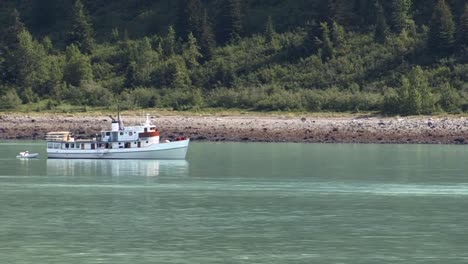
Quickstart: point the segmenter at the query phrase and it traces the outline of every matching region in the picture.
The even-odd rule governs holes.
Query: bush
[[[250,109],[255,107],[258,102],[264,99],[268,96],[265,87],[256,87],[248,88],[243,87],[239,88],[235,88],[231,89],[227,88],[219,88],[215,90],[209,92],[207,98],[206,102],[207,106],[212,107],[240,108]]]
[[[311,90],[303,90],[305,91],[301,91],[301,93],[303,100],[303,105],[306,111],[317,112],[322,110],[324,99],[323,93],[321,91]]]
[[[272,92],[263,99],[259,101],[255,105],[255,110],[260,110],[265,111],[263,110],[272,111],[279,110],[283,111],[296,110],[303,110],[302,101],[299,93],[294,93],[289,91],[283,90],[276,90]]]
[[[20,105],[21,105],[22,102],[20,98],[14,89],[9,89],[4,95],[0,97],[0,109],[14,109]]]
[[[338,111],[342,112],[349,111],[355,112],[364,111],[376,111],[380,110],[383,100],[382,96],[380,94],[374,93],[357,92],[353,93],[349,91],[340,91],[335,88],[333,89],[329,89],[322,92],[322,109],[330,111]]]
[[[93,82],[87,82],[81,85],[83,99],[82,97],[81,102],[82,105],[93,106],[110,106],[114,100],[114,96],[113,95],[109,90]]]
[[[76,87],[71,85],[59,85],[54,88],[55,92],[58,95],[55,99],[59,101],[64,100],[73,105],[101,106],[110,106],[114,100],[114,96],[108,89],[104,88],[98,84],[93,82],[84,82],[80,87]]]
[[[176,110],[182,111],[192,109],[199,109],[202,105],[203,101],[201,89],[193,89],[166,89],[162,92],[161,101],[163,106],[171,107]]]
[[[381,111],[385,114],[388,114],[393,115],[401,113],[401,101],[399,96],[397,92],[393,89],[389,89],[385,94]]]
[[[154,89],[141,87],[139,87],[134,90],[130,91],[130,96],[132,99],[134,103],[134,105],[143,108],[150,108],[158,106],[160,106],[161,102],[159,93]]]
[[[222,88],[220,88],[209,92],[207,98],[207,103],[209,107],[216,107],[231,108],[240,107],[239,102],[239,94],[240,96],[240,92],[233,89]]]
[[[454,113],[459,112],[461,108],[463,99],[461,98],[459,93],[448,83],[444,84],[440,89],[441,96],[439,100],[439,103],[443,110],[447,112]]]
[[[93,74],[91,66],[89,57],[85,54],[81,54],[79,50],[76,46],[72,44],[72,45],[68,46],[66,50],[66,62],[64,68],[63,78],[66,83],[76,86],[80,85],[84,82],[92,80]]]

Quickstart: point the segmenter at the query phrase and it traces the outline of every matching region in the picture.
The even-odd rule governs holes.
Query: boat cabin
[[[50,149],[57,149],[74,151],[85,150],[110,149],[118,149],[141,148],[147,147],[154,144],[159,144],[159,132],[154,125],[150,125],[148,120],[146,123],[141,126],[132,126],[123,128],[118,124],[112,123],[112,131],[102,131],[96,138],[85,140],[75,139],[72,133],[67,131],[55,132],[50,132],[46,134],[47,148]]]

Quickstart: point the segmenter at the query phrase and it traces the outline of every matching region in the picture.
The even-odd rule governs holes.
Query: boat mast
[[[146,119],[144,124],[147,126],[151,125],[151,123],[150,118],[148,112],[146,115]]]
[[[119,126],[119,130],[124,130],[123,120],[122,122],[120,112],[120,107],[118,103],[117,107],[118,115],[117,114],[117,119]]]

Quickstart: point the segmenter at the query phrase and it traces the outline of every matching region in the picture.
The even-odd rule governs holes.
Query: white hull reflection
[[[135,148],[99,149],[82,150],[80,149],[47,149],[48,158],[51,159],[154,159],[158,160],[165,159],[174,160],[181,159],[185,159],[189,143],[188,138],[187,140],[177,141],[166,143],[159,143],[143,148]],[[66,143],[62,145],[71,145]]]
[[[103,176],[107,175],[112,176],[136,176],[151,177],[165,175],[170,175],[187,176],[189,172],[189,163],[185,160],[104,160],[82,159],[47,159],[47,174],[51,176]]]

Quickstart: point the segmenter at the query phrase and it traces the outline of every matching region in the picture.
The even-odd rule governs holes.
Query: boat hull
[[[47,154],[49,159],[163,159],[176,160],[185,159],[188,148],[189,140],[177,141],[166,143],[155,144],[151,146],[143,148],[134,148],[104,149],[82,150],[47,149]]]
[[[37,158],[39,154],[37,153],[29,153],[31,154],[23,155],[17,155],[16,158],[28,159],[31,158]]]

